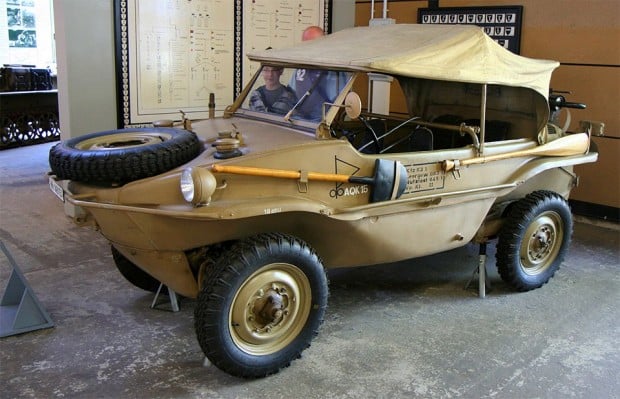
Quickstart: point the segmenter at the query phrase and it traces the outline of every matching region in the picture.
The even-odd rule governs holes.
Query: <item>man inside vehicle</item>
[[[317,122],[321,121],[323,102],[332,103],[336,97],[345,85],[348,79],[347,74],[324,70],[308,69],[297,69],[291,79],[289,85],[295,93],[298,100],[293,118],[302,119]],[[313,40],[324,36],[324,32],[319,26],[310,26],[303,31],[302,36],[302,41]]]
[[[254,91],[251,95],[249,103],[250,109],[261,112],[267,112],[282,115],[286,114],[296,103],[296,97],[294,91],[287,86],[281,84],[280,79],[283,72],[283,68],[264,66],[261,73],[264,80],[265,84]]]

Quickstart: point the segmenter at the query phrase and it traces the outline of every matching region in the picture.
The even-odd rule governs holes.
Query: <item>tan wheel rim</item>
[[[274,263],[262,267],[251,275],[238,290],[233,300],[230,312],[230,333],[235,344],[244,352],[255,355],[265,355],[274,353],[286,347],[297,337],[304,327],[309,315],[312,301],[310,284],[308,278],[300,269],[293,265],[285,263]]]
[[[82,150],[92,150],[96,151],[103,150],[110,150],[122,148],[124,149],[160,143],[171,139],[171,135],[167,133],[155,132],[129,132],[125,133],[121,133],[111,134],[84,140],[76,144],[76,148]]]
[[[538,216],[529,226],[525,233],[520,249],[520,254],[521,262],[524,272],[529,275],[536,275],[541,273],[548,269],[556,258],[560,250],[564,234],[564,229],[561,217],[558,213],[551,211],[547,211]]]

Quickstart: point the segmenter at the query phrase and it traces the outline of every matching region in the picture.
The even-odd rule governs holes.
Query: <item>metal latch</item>
[[[298,181],[298,189],[300,193],[307,193],[308,191],[308,171],[302,170],[300,170],[300,177]]]
[[[460,160],[456,160],[456,159],[452,162],[454,162],[454,165],[452,170],[452,174],[455,180],[459,180],[461,178],[460,169]]]

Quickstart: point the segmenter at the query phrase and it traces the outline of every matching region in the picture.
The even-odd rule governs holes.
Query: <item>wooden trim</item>
[[[614,222],[620,222],[620,208],[575,200],[570,199],[569,202],[573,214],[584,216]]]

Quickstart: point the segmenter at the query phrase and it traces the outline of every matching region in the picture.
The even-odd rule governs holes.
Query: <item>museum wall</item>
[[[93,132],[115,129],[117,125],[116,88],[114,42],[114,17],[113,0],[53,0],[58,76],[58,95],[61,138],[65,139]]]
[[[570,129],[574,131],[578,129],[580,120],[601,121],[605,122],[605,136],[593,138],[599,149],[599,159],[597,163],[577,166],[576,171],[580,178],[580,184],[571,194],[574,208],[582,202],[600,205],[597,216],[605,217],[609,213],[617,215],[620,204],[620,20],[620,0],[497,0],[491,1],[439,0],[439,7],[523,5],[521,56],[558,60],[562,64],[554,73],[551,84],[554,89],[572,91],[567,100],[587,103],[587,110],[571,110],[572,118]],[[428,7],[428,1],[424,0],[388,1],[388,17],[399,23],[417,23],[417,9]],[[371,1],[357,0],[355,26],[369,25]],[[392,111],[404,112],[404,103],[393,93],[399,90],[392,90]],[[376,0],[374,18],[382,16],[382,1]],[[366,90],[358,85],[357,90],[363,95]]]

